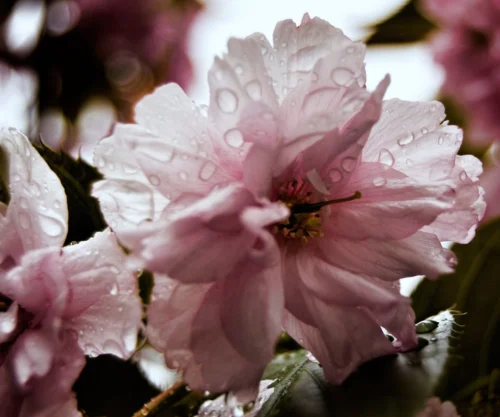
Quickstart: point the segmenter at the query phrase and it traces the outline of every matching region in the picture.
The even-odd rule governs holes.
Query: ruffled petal
[[[21,240],[25,251],[50,246],[62,246],[68,230],[68,216],[66,196],[63,188],[58,178],[50,169],[47,164],[33,147],[25,136],[14,130],[7,131],[0,131],[0,149],[5,155],[8,172],[8,180],[10,195],[10,200],[7,210],[6,216],[14,225]]]
[[[452,252],[443,248],[435,235],[422,232],[418,232],[407,238],[399,240],[388,240],[382,241],[376,238],[361,240],[351,240],[332,235],[326,235],[319,241],[318,246],[325,258],[331,264],[355,273],[364,274],[386,280],[396,280],[406,276],[425,275],[430,278],[435,278],[442,274],[451,273],[456,263],[456,258]]]
[[[283,294],[278,262],[274,267],[262,269],[260,265],[252,263],[246,263],[239,268],[227,279],[208,284],[184,285],[158,276],[149,310],[148,331],[149,340],[159,350],[164,352],[167,366],[183,370],[185,381],[194,389],[216,392],[231,390],[241,402],[253,401],[264,368],[273,355],[274,345],[280,332],[283,307]]]
[[[455,194],[453,188],[444,184],[419,183],[397,171],[379,163],[361,163],[349,179],[347,184],[331,190],[331,194],[335,199],[353,196],[357,192],[361,192],[361,198],[329,207],[328,222],[325,226],[324,232],[357,240],[376,237],[382,240],[407,238],[426,225],[430,224],[442,213],[453,207]]]
[[[167,274],[174,279],[186,282],[206,282],[225,278],[258,242],[259,238],[264,231],[265,227],[287,217],[289,212],[285,205],[267,203],[261,204],[257,203],[251,193],[237,184],[214,191],[203,199],[170,216],[167,210],[165,223],[154,226],[150,236],[144,238],[138,256],[143,259],[147,268],[153,271]],[[249,227],[242,217],[249,206],[261,212],[260,223],[257,227]]]
[[[64,326],[78,334],[78,343],[87,355],[112,354],[121,358],[129,358],[135,349],[138,331],[141,325],[142,308],[138,294],[136,274],[126,268],[126,257],[119,246],[113,233],[107,230],[96,234],[93,238],[75,245],[68,246],[63,249],[61,261],[63,270],[68,282],[70,290],[68,301],[64,314],[65,322]]]

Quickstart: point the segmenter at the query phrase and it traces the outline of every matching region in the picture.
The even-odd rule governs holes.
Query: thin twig
[[[134,413],[133,417],[145,417],[150,415],[156,412],[157,408],[163,404],[167,399],[175,394],[180,388],[184,387],[184,383],[181,381],[177,381],[173,386],[166,390],[162,392],[153,398],[147,403],[138,411]]]

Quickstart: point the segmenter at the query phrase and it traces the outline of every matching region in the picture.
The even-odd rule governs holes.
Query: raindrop
[[[282,42],[281,45],[281,47],[285,48],[287,45],[287,43],[286,42]]]
[[[373,183],[376,187],[380,187],[385,185],[387,182],[385,178],[381,177],[376,177],[373,181]]]
[[[347,172],[352,172],[354,169],[356,165],[356,159],[352,157],[345,157],[341,162],[341,167]]]
[[[55,200],[53,203],[54,207],[56,208],[60,208],[61,206],[61,204],[59,200]]]
[[[460,180],[462,181],[466,181],[468,177],[466,172],[464,171],[463,170],[460,174]]]
[[[414,137],[413,133],[411,131],[407,131],[409,132],[404,133],[397,138],[397,142],[400,146],[404,146],[409,144],[413,141]]]
[[[212,162],[211,161],[207,161],[203,166],[200,171],[200,178],[205,181],[209,180],[214,174],[217,170],[217,166]]]
[[[424,127],[421,129],[422,134],[427,134],[428,133],[428,129]]]
[[[136,174],[138,172],[137,168],[134,167],[130,165],[124,164],[123,166],[123,170],[125,174],[130,174],[128,175]]]
[[[43,232],[50,237],[56,237],[61,235],[64,231],[64,227],[60,220],[44,215],[39,215],[39,222]]]
[[[178,174],[179,176],[182,180],[187,180],[188,176],[186,172],[182,171]]]
[[[150,175],[148,178],[149,182],[153,185],[156,186],[160,185],[161,182],[159,177],[155,175]]]
[[[244,139],[242,133],[237,129],[232,129],[227,131],[224,135],[224,139],[226,143],[230,146],[234,148],[238,148],[242,146],[244,142]]]
[[[112,285],[109,292],[110,295],[116,295],[118,292],[118,287],[116,283]]]
[[[394,157],[389,150],[388,150],[384,148],[380,151],[378,160],[379,162],[389,166],[393,166],[394,162],[395,162]]]
[[[442,136],[440,136],[438,140],[438,144],[441,145],[444,143],[444,137]]]
[[[332,71],[331,76],[332,80],[337,84],[343,86],[348,86],[352,83],[353,79],[353,75],[354,75],[352,71],[346,68],[337,68]]]
[[[261,99],[262,97],[262,88],[260,82],[256,80],[252,81],[251,81],[245,86],[245,90],[250,97],[254,100],[257,101]]]
[[[217,104],[220,110],[224,113],[229,114],[233,113],[237,110],[238,106],[238,99],[236,95],[232,90],[228,89],[222,89],[217,92],[216,99]]]
[[[238,64],[237,66],[236,64],[235,70],[236,74],[240,75],[243,74],[244,70],[242,66]]]

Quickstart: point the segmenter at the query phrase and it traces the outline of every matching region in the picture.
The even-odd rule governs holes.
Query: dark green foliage
[[[463,357],[462,365],[451,370],[445,383],[440,386],[439,393],[446,398],[452,398],[465,387],[481,378],[486,377],[496,368],[500,368],[500,360],[498,354],[500,350],[500,299],[499,295],[500,275],[500,219],[481,227],[473,241],[466,245],[455,245],[453,249],[459,260],[456,273],[442,277],[436,281],[424,280],[416,289],[412,295],[413,305],[419,319],[443,309],[451,307],[466,314],[457,317],[457,323],[460,327],[461,341],[457,353]]]
[[[374,32],[365,42],[370,45],[381,44],[397,44],[424,41],[428,34],[436,27],[420,13],[417,5],[417,1],[412,0],[404,6],[392,16],[370,27]]]

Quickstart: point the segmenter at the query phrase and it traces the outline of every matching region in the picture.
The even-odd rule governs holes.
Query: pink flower
[[[417,417],[459,417],[459,416],[455,407],[451,402],[447,401],[442,404],[438,397],[433,397],[429,399],[425,408]]]
[[[426,0],[424,4],[431,17],[436,19],[442,28],[435,37],[433,44],[435,59],[445,68],[446,76],[442,91],[457,101],[471,118],[471,138],[484,141],[500,140],[500,124],[498,120],[498,112],[500,108],[500,77],[497,70],[500,65],[500,2],[493,0]]]
[[[80,416],[71,388],[85,363],[84,355],[110,353],[122,358],[128,358],[135,349],[136,337],[141,318],[141,306],[138,298],[135,276],[124,268],[125,257],[114,236],[109,230],[99,233],[87,241],[61,248],[67,232],[67,216],[66,197],[61,183],[25,137],[14,131],[0,133],[0,145],[10,198],[8,206],[2,204],[0,214],[0,232],[2,236],[0,243],[0,402],[4,417]]]
[[[217,58],[208,76],[212,97],[207,111],[194,105],[178,86],[169,83],[141,101],[136,108],[136,125],[117,125],[112,136],[103,140],[96,149],[94,162],[106,179],[93,185],[105,217],[121,241],[132,250],[135,262],[155,272],[156,281],[148,319],[148,333],[151,343],[165,354],[167,366],[183,369],[185,380],[195,389],[214,391],[232,390],[243,401],[253,398],[263,369],[272,356],[275,343],[282,326],[320,361],[329,380],[340,384],[362,361],[397,351],[381,331],[381,325],[397,337],[400,348],[409,349],[417,342],[409,300],[399,294],[399,278],[420,274],[432,277],[452,271],[456,262],[452,253],[441,247],[440,240],[469,241],[485,208],[477,182],[482,164],[472,156],[456,156],[463,135],[458,128],[444,124],[444,108],[439,102],[417,103],[382,99],[390,79],[385,78],[372,94],[365,89],[364,44],[353,42],[325,21],[305,16],[299,28],[290,20],[277,24],[273,47],[262,34],[229,41],[229,53],[222,59]]]

